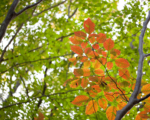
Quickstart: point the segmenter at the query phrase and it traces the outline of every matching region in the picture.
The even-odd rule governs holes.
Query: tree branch
[[[44,0],[39,0],[39,1],[31,5],[29,5],[24,8],[17,13],[16,12],[16,16],[20,15],[21,14],[25,11],[28,10],[28,9],[33,7],[37,5],[43,1]]]
[[[140,56],[138,66],[138,71],[136,80],[136,84],[133,92],[131,96],[127,105],[121,110],[117,111],[117,114],[115,120],[121,120],[126,113],[136,104],[139,103],[139,99],[138,101],[137,96],[140,91],[141,84],[142,74],[143,63],[145,55],[144,56],[143,49],[143,40],[145,32],[147,28],[147,25],[150,20],[150,10],[148,16],[143,24],[143,26],[139,39],[139,52]]]
[[[3,57],[5,53],[7,48],[11,43],[17,35],[18,33],[21,29],[24,23],[21,24],[21,25],[17,30],[15,34],[11,39],[7,45],[4,49],[0,58],[0,64],[3,60]]]
[[[6,32],[8,26],[10,22],[16,15],[15,11],[14,13],[16,7],[17,7],[19,0],[14,0],[8,12],[6,17],[2,23],[0,29],[0,42],[1,42]]]
[[[68,0],[64,0],[66,1],[63,1],[57,4],[46,9],[32,16],[37,16],[43,13],[43,12],[47,12],[46,11],[56,7],[66,2]]]
[[[142,98],[138,99],[138,103],[148,98],[149,96],[150,98],[150,93],[148,94]]]
[[[145,57],[146,57],[150,56],[150,52],[149,54],[145,54],[144,58]]]

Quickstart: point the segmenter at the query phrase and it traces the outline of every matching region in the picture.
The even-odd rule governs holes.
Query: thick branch
[[[117,110],[117,114],[115,120],[121,120],[126,113],[136,104],[139,103],[139,99],[138,101],[137,96],[140,91],[141,84],[142,74],[143,63],[145,55],[144,56],[143,49],[143,40],[145,32],[147,28],[147,25],[150,20],[150,10],[148,16],[143,24],[143,26],[140,37],[139,38],[139,52],[140,56],[138,66],[138,71],[137,75],[136,84],[133,92],[130,98],[128,103],[122,110],[118,111]]]
[[[146,57],[150,56],[150,52],[149,54],[145,54],[144,58],[145,57]]]
[[[9,10],[5,19],[2,23],[0,29],[0,41],[1,43],[2,39],[4,36],[7,29],[7,27],[12,19],[16,16],[15,9],[16,8],[19,1],[20,0],[14,0]]]

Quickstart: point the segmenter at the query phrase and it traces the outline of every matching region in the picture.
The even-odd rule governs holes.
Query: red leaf
[[[89,77],[89,80],[94,82],[98,82],[98,80],[99,80],[97,76],[93,76]]]
[[[82,51],[81,47],[74,45],[75,46],[71,46],[71,50],[75,53],[81,55],[83,54],[83,49]]]
[[[89,98],[89,97],[84,95],[80,95],[76,97],[71,103],[78,106],[82,106],[86,104],[88,102]]]
[[[69,38],[72,43],[75,44],[81,44],[83,40],[79,37],[75,36],[73,36]]]
[[[103,44],[105,49],[109,51],[110,50],[114,47],[114,43],[113,40],[111,40],[110,38],[106,40]]]
[[[128,61],[126,59],[122,58],[119,58],[115,60],[116,65],[121,68],[128,68],[130,65]]]
[[[99,45],[98,44],[94,44],[92,47],[97,50],[98,48],[99,50]]]
[[[97,112],[98,109],[98,105],[96,101],[95,100],[91,100],[86,107],[86,109],[85,113],[88,115],[92,114]]]
[[[84,49],[86,47],[88,43],[86,42],[82,42],[81,45],[82,49]]]
[[[82,78],[81,85],[83,88],[87,87],[88,83],[89,82],[87,78]]]
[[[94,30],[95,29],[95,25],[90,19],[89,17],[88,19],[84,21],[84,28],[87,33],[91,34]]]
[[[87,38],[86,37],[86,33],[85,33],[81,31],[76,31],[78,32],[74,32],[75,36],[77,36],[83,39]]]
[[[107,62],[107,68],[108,70],[112,69],[113,65],[113,63],[111,62]]]
[[[88,57],[84,56],[81,56],[79,60],[82,62],[84,62],[88,60]]]
[[[98,37],[97,38],[97,42],[102,43],[104,43],[106,39],[106,35],[102,33],[97,34],[100,36]]]
[[[91,52],[92,50],[89,46],[87,49],[86,47],[84,51],[85,53],[86,54],[87,54]]]
[[[108,119],[109,120],[115,120],[116,113],[117,111],[116,107],[112,106],[110,106],[106,111],[106,115]]]
[[[126,69],[119,69],[119,76],[123,78],[124,79],[129,79],[130,78],[130,74],[128,70]]]
[[[99,106],[103,108],[105,110],[107,108],[108,104],[107,100],[103,98],[102,98],[98,100]]]
[[[90,34],[88,38],[93,37],[99,37],[99,35],[95,34]]]
[[[97,93],[98,91],[98,93],[101,92],[100,86],[98,85],[93,85],[92,87],[95,92],[95,89]]]

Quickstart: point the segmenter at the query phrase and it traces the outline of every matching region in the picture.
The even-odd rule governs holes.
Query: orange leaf
[[[76,97],[71,103],[78,106],[82,106],[86,104],[88,102],[89,98],[89,97],[84,95],[80,95]]]
[[[104,76],[104,71],[101,69],[98,69],[94,70],[95,74]]]
[[[146,119],[141,118],[139,114],[138,113],[135,119],[136,120],[148,120]]]
[[[95,25],[90,19],[89,17],[88,19],[84,21],[84,28],[87,33],[91,34],[94,30],[95,29]]]
[[[84,68],[89,68],[90,66],[90,61],[85,61],[83,67]]]
[[[82,69],[74,69],[74,75],[77,76],[82,76],[84,72],[83,71]]]
[[[92,87],[95,92],[95,89],[97,93],[98,91],[98,93],[102,91],[101,90],[99,86],[100,85],[93,85]]]
[[[113,63],[111,62],[107,62],[107,68],[108,70],[112,69],[113,65]]]
[[[82,51],[81,47],[74,45],[75,46],[71,46],[71,50],[75,53],[81,55],[83,54],[83,49]]]
[[[99,45],[98,44],[94,44],[92,47],[97,50],[98,48],[99,50]]]
[[[119,76],[123,78],[123,79],[127,79],[126,80],[130,78],[130,74],[128,70],[126,69],[119,69]]]
[[[114,55],[114,56],[119,55],[120,55],[121,52],[117,49],[112,49],[110,53]]]
[[[147,84],[143,86],[141,90],[141,93],[142,91],[145,95],[150,93],[150,84]]]
[[[123,102],[121,102],[117,105],[118,109],[119,110],[120,110],[125,106],[126,106],[127,103]]]
[[[75,80],[70,83],[70,87],[73,88],[75,88],[79,86],[81,81],[80,79],[77,79]]]
[[[103,108],[105,110],[107,108],[108,104],[107,100],[103,98],[102,98],[98,100],[99,106]]]
[[[83,88],[87,87],[88,83],[89,82],[87,78],[82,78],[81,85]]]
[[[92,61],[92,65],[94,69],[99,69],[101,67],[101,63],[97,60],[96,59],[93,63]]]
[[[94,43],[96,41],[95,37],[89,37],[89,41],[92,43]]]
[[[103,65],[105,65],[107,61],[107,59],[105,58],[99,58],[99,62]]]
[[[83,71],[83,76],[90,76],[91,72],[90,74],[90,70],[85,68],[86,69],[82,69]]]
[[[84,49],[86,47],[88,43],[86,42],[82,42],[81,45],[82,49]]]
[[[102,43],[104,43],[106,39],[106,34],[101,33],[97,34],[100,36],[98,37],[97,38],[97,42]]]
[[[95,37],[99,37],[99,35],[95,34],[90,34],[88,38]]]
[[[114,120],[116,115],[117,110],[116,107],[112,106],[110,106],[106,111],[106,115],[108,119],[109,120]]]
[[[147,119],[149,118],[148,113],[147,111],[143,111],[138,114],[141,118]],[[144,119],[142,119],[142,120],[143,120]]]
[[[114,93],[112,92],[104,92],[104,94],[107,100],[113,102],[114,98],[115,100]]]
[[[110,38],[106,40],[103,44],[105,49],[109,51],[110,50],[114,47],[114,43],[113,40],[111,40]]]
[[[116,65],[121,68],[128,68],[130,65],[128,61],[126,59],[122,58],[119,58],[115,60]]]
[[[86,107],[86,109],[85,113],[88,115],[92,114],[97,112],[98,109],[98,105],[96,101],[95,100],[91,100]]]
[[[87,38],[86,37],[86,33],[85,33],[81,31],[76,31],[78,32],[74,32],[75,36],[77,36],[83,39]]]
[[[74,44],[81,44],[83,40],[79,37],[75,36],[73,36],[68,39]]]

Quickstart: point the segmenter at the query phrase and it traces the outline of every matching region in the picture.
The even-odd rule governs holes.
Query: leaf
[[[43,113],[39,112],[39,114],[38,118],[34,117],[34,120],[44,120],[44,117]]]
[[[92,65],[95,70],[100,68],[101,67],[101,63],[97,60],[96,59],[93,63],[92,61]]]
[[[88,57],[86,56],[81,56],[79,60],[82,62],[86,62],[88,59]]]
[[[87,78],[82,78],[81,85],[83,88],[87,87],[88,83],[89,82]]]
[[[111,102],[113,102],[114,98],[115,100],[114,93],[112,92],[104,92],[104,94],[107,100]]]
[[[83,67],[84,68],[89,68],[91,63],[90,64],[90,60],[89,62],[88,60],[84,62]]]
[[[117,106],[118,110],[120,110],[125,106],[128,104],[124,102],[120,102]]]
[[[83,54],[83,49],[82,51],[81,47],[74,45],[75,46],[71,46],[71,50],[75,53],[81,55]]]
[[[84,49],[86,47],[88,43],[86,42],[82,42],[81,45],[82,49]]]
[[[128,70],[126,69],[120,69],[118,70],[119,72],[119,76],[123,78],[123,79],[127,79],[126,80],[130,78],[130,74]]]
[[[81,82],[81,80],[79,79],[75,79],[77,80],[73,80],[70,84],[70,87],[73,88],[75,88],[79,86]]]
[[[99,75],[104,76],[104,71],[101,69],[97,69],[93,71],[95,72],[95,74]]]
[[[89,97],[84,95],[80,95],[76,97],[71,103],[78,106],[82,106],[86,104],[88,102],[89,98]]]
[[[111,40],[110,38],[106,40],[103,44],[104,48],[109,51],[110,50],[114,47],[114,43],[113,40]]]
[[[150,93],[150,84],[147,84],[143,86],[141,90],[141,92],[145,94],[146,95]]]
[[[101,92],[100,86],[98,85],[93,85],[92,88],[92,90],[98,92],[98,93]]]
[[[119,58],[115,60],[116,65],[121,68],[128,68],[130,65],[128,61],[126,59],[122,58]]]
[[[97,38],[97,42],[102,43],[104,43],[106,39],[106,34],[101,33],[97,34],[100,36],[98,37]]]
[[[107,69],[110,70],[112,69],[113,65],[113,63],[111,62],[107,62]]]
[[[84,72],[83,71],[82,69],[74,69],[74,75],[77,76],[82,76]]]
[[[92,47],[97,50],[98,48],[99,50],[99,45],[98,44],[94,44]]]
[[[84,21],[84,28],[87,33],[91,34],[94,30],[95,29],[95,25],[90,19],[89,17],[88,19]]]
[[[91,73],[89,69],[86,68],[81,70],[83,70],[83,76],[90,76]]]
[[[73,36],[68,39],[74,44],[81,44],[83,40],[79,37],[75,36]]]
[[[107,100],[103,98],[102,98],[98,100],[99,106],[105,110],[107,108],[108,104]]]
[[[85,113],[88,115],[92,114],[97,112],[98,109],[98,105],[96,101],[95,100],[91,100],[86,107],[86,109]]]
[[[106,111],[106,115],[108,119],[109,120],[114,120],[116,115],[117,110],[116,107],[112,106],[110,106]]]
[[[78,32],[74,32],[75,36],[79,37],[83,39],[87,38],[86,37],[86,33],[85,33],[81,31],[76,31]]]
[[[91,52],[92,50],[89,46],[87,49],[86,47],[84,51],[85,53],[86,54],[87,54]]]

